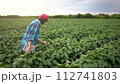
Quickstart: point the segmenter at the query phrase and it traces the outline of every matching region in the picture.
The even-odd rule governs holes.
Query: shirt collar
[[[39,23],[40,24],[42,23],[37,19],[36,19]]]

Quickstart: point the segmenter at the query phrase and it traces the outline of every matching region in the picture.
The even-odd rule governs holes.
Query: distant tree
[[[104,14],[99,14],[95,16],[97,17],[96,18],[104,19],[102,18],[104,18]]]
[[[17,18],[21,16],[17,15],[9,15],[8,17],[13,18]]]
[[[109,19],[110,16],[107,14],[105,14],[104,17],[105,19]]]
[[[94,16],[92,14],[88,13],[87,14],[86,13],[84,17],[87,18],[92,18]]]
[[[77,15],[72,15],[71,18],[77,18]]]
[[[69,18],[72,18],[72,14],[69,14]]]
[[[115,19],[120,19],[120,14],[114,14],[110,16],[110,18]]]
[[[111,17],[107,14],[100,14],[95,16],[97,17],[95,18],[105,19],[109,19]]]
[[[79,15],[78,13],[76,17],[78,18],[82,18],[82,16],[79,12]]]

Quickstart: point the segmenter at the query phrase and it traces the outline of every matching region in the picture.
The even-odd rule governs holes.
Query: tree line
[[[120,14],[111,14],[113,15],[103,14],[93,15],[89,13],[85,14],[80,14],[80,13],[76,15],[69,14],[71,15],[60,15],[50,16],[48,17],[55,18],[94,18],[107,19],[120,19]]]
[[[59,15],[49,16],[48,14],[48,18],[93,18],[106,19],[120,19],[120,14],[111,14],[113,15],[103,14],[93,15],[89,13],[84,14],[80,14],[80,13],[76,15],[68,14],[70,15]],[[1,16],[0,14],[0,18],[4,17],[8,18],[6,17],[11,18],[23,18],[28,17],[29,18],[30,17],[37,18],[40,16],[23,16],[15,15]]]

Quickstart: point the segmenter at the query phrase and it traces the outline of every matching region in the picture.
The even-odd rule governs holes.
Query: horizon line
[[[120,13],[118,14],[119,13],[108,14],[110,13],[105,13],[93,14],[88,12],[88,13],[82,14],[84,13],[72,14],[59,14],[60,15],[67,15],[65,16],[70,15],[76,15],[80,14],[84,15],[90,13],[89,14],[93,15],[106,14],[110,15],[117,14],[119,15]],[[17,14],[19,15],[15,14],[11,14],[7,15],[0,15],[1,16],[13,16],[11,15],[16,16],[41,16],[39,15],[21,15]],[[57,16],[55,15],[47,15],[50,16]],[[58,14],[57,14],[57,15],[58,15]]]

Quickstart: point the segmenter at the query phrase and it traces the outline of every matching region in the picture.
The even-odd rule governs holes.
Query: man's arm
[[[47,41],[43,41],[39,38],[38,37],[38,41],[42,43],[47,44],[48,42]]]
[[[32,45],[32,41],[28,41],[27,46],[25,51],[28,52],[32,53],[31,47]]]

